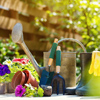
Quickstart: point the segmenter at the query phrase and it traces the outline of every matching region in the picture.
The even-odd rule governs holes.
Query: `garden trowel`
[[[59,90],[60,87],[60,83],[63,83],[61,84],[63,88],[63,95],[65,92],[65,81],[63,77],[58,73],[60,73],[61,59],[61,51],[60,46],[57,46],[56,57],[56,73],[57,73],[52,80],[52,83],[51,84],[54,92],[54,88],[56,88],[56,92],[58,96],[59,92],[60,88]],[[53,85],[56,83],[58,85]]]
[[[45,70],[42,71],[41,79],[40,80],[40,85],[39,83],[40,87],[42,85],[50,85],[54,74],[54,70],[53,72],[50,72],[50,68],[52,64],[56,50],[58,43],[58,39],[55,39],[51,49],[49,58],[48,65],[49,72]]]

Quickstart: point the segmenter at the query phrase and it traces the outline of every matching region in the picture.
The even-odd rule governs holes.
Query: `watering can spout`
[[[22,48],[30,60],[34,67],[40,77],[41,77],[41,75],[42,71],[46,68],[44,67],[39,67],[38,63],[37,62],[29,50],[24,41],[23,34],[23,28],[21,23],[17,23],[14,27],[12,31],[12,41],[15,43],[19,44]]]

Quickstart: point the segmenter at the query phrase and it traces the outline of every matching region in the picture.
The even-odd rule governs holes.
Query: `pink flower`
[[[21,58],[23,59],[17,58],[16,58],[12,60],[14,61],[12,62],[19,62],[17,63],[27,64],[29,61],[29,59]]]
[[[26,90],[24,90],[26,89],[21,86],[23,85],[18,85],[15,90],[15,96],[17,96],[22,97]]]
[[[0,66],[3,67],[3,66],[0,62]]]

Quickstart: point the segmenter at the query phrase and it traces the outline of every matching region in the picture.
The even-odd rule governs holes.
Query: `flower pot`
[[[7,85],[7,93],[14,93],[14,90],[11,85],[11,82],[8,82]]]
[[[11,85],[13,89],[15,89],[17,85],[24,85],[25,79],[25,74],[23,72],[19,71],[17,72],[16,72],[12,79]]]
[[[32,75],[30,71],[26,70],[22,71],[24,72],[27,80],[26,83],[29,84],[30,83],[33,87],[37,87],[38,89],[38,83],[34,77]]]
[[[0,83],[0,94],[5,94],[7,91],[7,87],[6,83]]]

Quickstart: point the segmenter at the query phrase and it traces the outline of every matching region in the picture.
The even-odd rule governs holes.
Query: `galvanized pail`
[[[61,67],[60,74],[65,80],[65,86],[68,87],[72,87],[76,85],[76,52],[61,52]],[[66,38],[62,39],[58,41],[58,46],[61,42],[66,41],[70,41],[78,43],[84,51],[85,53],[86,51],[86,50],[83,44],[79,41],[75,39],[71,38]],[[49,57],[50,53],[50,51],[48,52],[44,52],[44,66],[46,66],[46,70],[48,71],[48,67],[47,69]],[[55,71],[56,66],[56,62],[55,61],[57,60],[54,59],[52,66],[51,65],[50,71]]]

